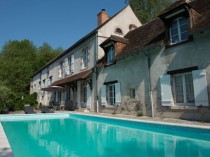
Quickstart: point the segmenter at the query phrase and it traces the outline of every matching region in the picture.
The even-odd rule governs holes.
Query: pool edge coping
[[[111,119],[115,119],[128,121],[137,122],[141,122],[153,124],[167,125],[172,126],[188,127],[191,128],[206,129],[210,129],[210,126],[205,125],[193,124],[187,124],[183,122],[184,123],[168,122],[159,120],[147,119],[137,119],[134,117],[118,117],[110,115],[104,115],[100,113],[98,114],[91,113],[73,112],[68,112],[66,113],[53,113],[35,114],[21,114],[5,115],[6,116],[4,117],[23,116],[34,116],[39,115],[43,116],[43,118],[48,116],[49,115],[62,115],[66,114],[70,115],[71,114],[83,115],[95,117],[101,117]],[[0,123],[3,122],[1,119],[1,115],[0,118]],[[4,116],[4,115],[2,116],[3,118]]]
[[[193,124],[181,124],[173,122],[168,122],[162,121],[164,122],[153,120],[137,119],[128,118],[122,117],[117,117],[106,115],[102,115],[98,114],[98,115],[83,113],[69,113],[72,114],[83,115],[97,117],[101,117],[111,119],[115,119],[128,121],[137,122],[142,122],[151,124],[155,124],[166,125],[173,126],[186,127],[193,128],[202,129],[206,129],[210,130],[210,126],[206,126]]]

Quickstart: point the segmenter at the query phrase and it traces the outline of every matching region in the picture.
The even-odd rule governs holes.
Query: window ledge
[[[171,106],[171,109],[174,110],[196,110],[199,108],[195,106]]]
[[[181,41],[177,43],[173,44],[168,44],[167,43],[166,48],[169,48],[180,45],[190,42],[194,41],[193,40],[193,37],[191,35],[187,40]]]
[[[85,68],[81,68],[81,71],[83,71],[89,68],[87,67],[83,67]]]
[[[109,108],[116,108],[118,106],[112,105],[107,105],[104,107]]]

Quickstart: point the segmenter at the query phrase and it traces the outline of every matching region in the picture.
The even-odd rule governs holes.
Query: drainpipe
[[[150,97],[150,102],[151,106],[152,118],[154,118],[154,108],[153,99],[151,85],[151,70],[150,72],[151,64],[151,59],[149,55],[145,53],[144,53],[148,60],[148,72],[149,86],[149,91],[150,95],[149,93]]]
[[[95,88],[96,92],[95,90],[96,100],[96,113],[99,114],[99,109],[98,94],[98,68],[96,67],[94,67],[94,72],[96,75],[95,80],[96,78],[96,85],[95,83],[96,86]],[[97,31],[96,38],[95,53],[96,53],[95,56],[95,66],[97,64],[98,58],[98,36],[99,38],[98,33]]]

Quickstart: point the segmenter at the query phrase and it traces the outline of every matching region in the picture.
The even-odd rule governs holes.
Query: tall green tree
[[[14,107],[18,107],[21,108],[25,102],[25,100],[29,101],[30,99],[34,101],[34,97],[29,97],[29,89],[30,85],[31,77],[34,73],[61,52],[62,50],[61,48],[53,49],[49,44],[45,43],[38,48],[29,40],[14,41],[9,41],[5,43],[0,54],[0,99],[1,99],[0,103],[3,104],[7,103]],[[14,106],[18,104],[20,106]],[[21,98],[25,98],[24,100]],[[9,94],[9,99],[8,97]]]
[[[130,4],[131,7],[134,11],[136,15],[142,23],[146,23],[152,20],[162,11],[168,6],[173,3],[174,0],[126,0],[126,3]]]
[[[62,48],[58,48],[54,49],[47,43],[45,41],[38,49],[36,55],[37,55],[36,60],[37,58],[37,64],[35,66],[35,71],[36,71],[42,67],[51,60],[57,56],[57,55],[63,51]]]

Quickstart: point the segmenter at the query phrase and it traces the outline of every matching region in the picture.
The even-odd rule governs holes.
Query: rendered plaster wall
[[[73,75],[74,75],[81,72],[94,66],[95,52],[96,51],[95,46],[95,36],[92,36],[84,42],[68,53],[49,65],[45,68],[40,71],[40,72],[33,76],[32,80],[31,85],[36,86],[36,90],[33,89],[33,91],[31,90],[30,89],[31,93],[35,92],[39,93],[38,94],[37,100],[39,104],[41,103],[44,105],[48,105],[51,100],[55,98],[52,98],[52,92],[41,92],[41,89],[37,88],[39,87],[39,81],[41,81],[41,88],[44,88],[43,84],[43,80],[45,80],[45,87],[49,86],[48,85],[48,83],[47,79],[52,76],[53,80],[51,81],[54,82],[60,79],[58,74],[59,70],[60,62],[65,61],[65,59],[70,57],[72,53],[73,55],[74,53],[74,73],[70,74]],[[88,66],[86,69],[82,69],[81,66],[81,58],[84,48],[88,48],[89,50],[88,62]],[[49,71],[49,75],[47,74]],[[63,94],[62,97],[63,98],[64,98]],[[41,74],[41,78],[40,76]]]
[[[168,71],[186,68],[191,67],[198,66],[198,69],[206,69],[208,89],[209,101],[210,99],[210,47],[209,43],[210,39],[210,31],[208,29],[202,33],[197,32],[193,35],[194,41],[186,43],[169,48],[162,47],[162,49],[152,54],[152,65],[151,70],[152,86],[154,106],[155,112],[155,116],[162,117],[178,118],[195,120],[210,121],[210,106],[206,107],[199,107],[196,109],[172,109],[169,107],[165,107],[161,106],[161,101],[160,80],[160,76],[164,75]]]
[[[103,112],[108,112],[112,113],[117,110],[118,110],[120,106],[132,107],[133,102],[137,102],[142,105],[141,106],[141,111],[142,109],[144,115],[150,114],[147,112],[150,112],[148,92],[149,92],[148,87],[148,72],[147,59],[143,53],[139,53],[141,54],[135,54],[135,55],[119,61],[115,64],[107,67],[101,67],[99,73],[98,84],[98,88],[99,102],[101,102],[100,92],[101,88],[104,83],[105,82],[118,81],[119,84],[120,82],[121,98],[121,103],[119,107],[113,106],[115,107],[106,107],[100,106],[100,111]],[[130,99],[130,96],[129,91],[131,88],[135,89],[136,93],[136,95],[135,99]],[[130,114],[136,114],[135,110],[129,111],[130,110],[125,110],[121,113]]]

